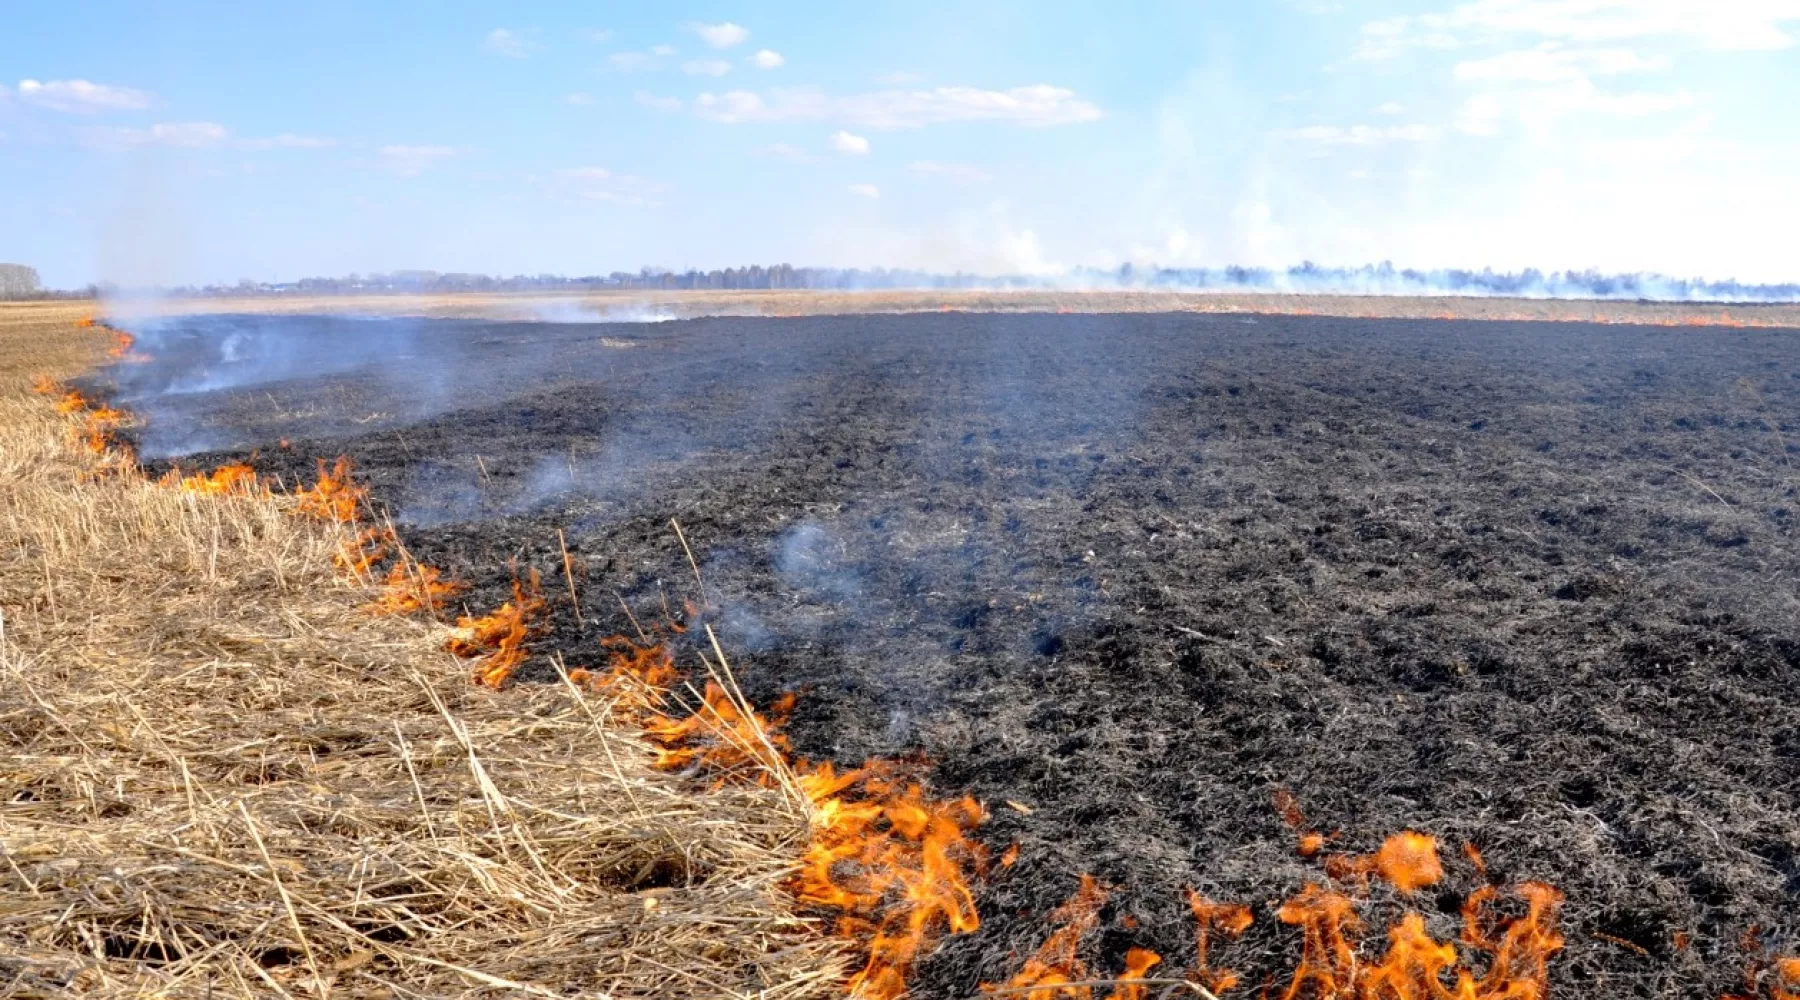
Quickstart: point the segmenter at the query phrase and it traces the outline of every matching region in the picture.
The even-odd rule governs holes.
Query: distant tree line
[[[1675,278],[1650,273],[1557,272],[1395,268],[1390,262],[1347,269],[1306,262],[1287,268],[1171,268],[1125,265],[1115,269],[1079,269],[1053,276],[942,274],[910,269],[844,269],[779,265],[683,271],[646,267],[636,271],[574,277],[550,274],[504,276],[424,270],[307,278],[291,282],[240,281],[231,285],[188,286],[162,290],[167,294],[220,297],[307,294],[350,295],[392,293],[659,291],[720,290],[1047,289],[1132,289],[1372,295],[1474,295],[1516,297],[1742,302],[1800,302],[1800,283],[1762,284]],[[45,293],[37,290],[36,272],[21,265],[0,265],[0,297],[60,294],[104,294],[117,290],[104,286],[79,293]]]
[[[0,299],[25,299],[38,297],[43,293],[39,274],[35,268],[20,264],[0,263]]]

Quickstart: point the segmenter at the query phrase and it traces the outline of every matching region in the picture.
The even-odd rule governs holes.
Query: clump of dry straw
[[[127,477],[90,475],[95,459],[69,444],[66,419],[26,389],[35,370],[66,378],[104,346],[103,334],[73,330],[72,315],[48,307],[0,311],[0,509],[8,535],[0,573],[0,995],[363,997],[486,995],[800,998],[835,994],[843,969],[833,946],[793,912],[778,886],[807,839],[806,815],[781,793],[743,786],[704,791],[653,769],[638,733],[571,684],[482,691],[443,651],[444,625],[357,614],[371,591],[331,569],[343,529],[288,515],[283,497],[202,496]]]

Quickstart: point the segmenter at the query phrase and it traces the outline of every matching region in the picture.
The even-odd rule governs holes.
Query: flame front
[[[794,703],[790,693],[760,713],[715,680],[705,684],[700,705],[685,717],[664,712],[668,686],[678,677],[672,659],[663,645],[613,638],[607,641],[611,663],[604,675],[584,669],[570,671],[570,680],[603,689],[627,715],[637,719],[657,746],[660,768],[710,774],[716,782],[744,782],[768,786],[790,778],[809,806],[811,835],[797,872],[784,887],[800,903],[836,913],[835,932],[867,956],[846,986],[851,995],[869,1000],[893,1000],[906,994],[906,979],[916,961],[940,935],[970,933],[981,925],[970,883],[984,856],[970,834],[986,817],[974,798],[936,799],[897,762],[876,760],[849,771],[793,758],[788,740],[780,731]]]
[[[456,633],[447,645],[449,652],[472,660],[476,683],[492,688],[502,687],[523,662],[525,655],[523,644],[530,634],[530,624],[544,611],[546,604],[540,589],[540,575],[533,569],[525,581],[515,578],[512,585],[513,598],[488,615],[479,617],[461,616],[458,621]]]
[[[368,495],[367,487],[354,483],[350,475],[349,457],[340,455],[328,470],[323,459],[318,460],[318,479],[314,486],[295,494],[299,512],[341,524],[354,522],[357,518],[359,507]]]
[[[400,560],[392,566],[379,594],[375,600],[364,606],[364,610],[376,615],[397,615],[415,613],[435,615],[441,612],[449,600],[467,591],[467,584],[447,578],[439,568]]]

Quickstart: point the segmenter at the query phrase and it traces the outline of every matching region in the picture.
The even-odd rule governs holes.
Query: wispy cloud
[[[868,183],[854,183],[847,186],[847,190],[854,195],[870,199],[879,199],[882,194],[876,185]]]
[[[1391,59],[1411,50],[1457,48],[1471,41],[1488,41],[1513,36],[1533,36],[1579,43],[1597,43],[1659,38],[1688,40],[1718,51],[1780,50],[1796,44],[1792,28],[1800,25],[1800,5],[1790,0],[1656,0],[1470,0],[1445,11],[1380,19],[1364,24],[1357,59]]]
[[[695,22],[688,25],[689,30],[696,34],[709,46],[715,49],[727,49],[740,44],[749,38],[750,32],[746,28],[731,22],[712,24]]]
[[[781,54],[773,50],[765,48],[757,51],[751,58],[752,64],[760,69],[769,70],[781,67],[786,62]]]
[[[1667,57],[1644,57],[1628,49],[1610,48],[1591,48],[1569,49],[1556,42],[1545,42],[1534,48],[1504,52],[1490,57],[1459,62],[1454,69],[1455,78],[1460,81],[1555,83],[1586,79],[1592,75],[1613,75],[1626,73],[1659,71],[1669,66]]]
[[[572,92],[564,96],[564,103],[573,106],[589,106],[594,103],[594,99],[592,95],[584,92]]]
[[[508,58],[525,58],[538,48],[538,45],[523,33],[508,28],[495,28],[486,35],[483,47],[490,52]]]
[[[876,74],[873,78],[875,84],[886,87],[905,87],[923,82],[925,78],[923,74],[909,71],[891,71]]]
[[[901,129],[954,121],[994,121],[1036,127],[1073,124],[1097,120],[1103,115],[1099,108],[1068,89],[1039,85],[1001,91],[966,87],[947,87],[913,91],[891,90],[849,95],[830,95],[813,88],[775,89],[764,95],[740,89],[721,94],[701,93],[694,101],[695,112],[707,119],[726,124],[824,119],[879,129]]]
[[[725,60],[711,59],[709,60],[692,60],[682,64],[682,71],[689,75],[720,77],[731,71],[731,64]]]
[[[971,184],[984,183],[992,179],[990,173],[973,166],[932,161],[916,161],[908,165],[909,172],[920,177],[945,180],[958,184]]]
[[[559,169],[556,176],[564,192],[582,200],[626,204],[657,204],[671,189],[668,184],[633,175],[616,173],[606,168],[594,166]]]
[[[1591,80],[1585,77],[1548,86],[1484,92],[1470,96],[1457,111],[1455,124],[1459,130],[1470,135],[1489,136],[1499,134],[1503,123],[1513,120],[1540,130],[1562,118],[1579,115],[1638,117],[1667,113],[1692,107],[1696,103],[1693,95],[1685,91],[1665,92],[1640,91],[1623,93],[1603,93]]]
[[[867,155],[870,150],[870,144],[867,138],[846,131],[840,130],[831,135],[831,147],[837,152],[849,155]]]
[[[614,36],[614,32],[609,29],[588,29],[580,33],[582,37],[591,42],[598,43],[604,43],[610,41]]]
[[[660,96],[641,90],[634,93],[634,101],[640,106],[663,112],[674,113],[683,110],[683,103],[680,98],[673,96]]]
[[[24,103],[66,113],[91,114],[107,111],[147,110],[153,103],[152,95],[140,90],[94,83],[83,79],[39,81],[34,79],[22,79],[16,89],[17,98]]]
[[[377,164],[380,168],[400,176],[411,177],[455,155],[457,151],[453,147],[436,145],[389,144],[377,149]]]
[[[1278,137],[1330,146],[1336,145],[1371,146],[1393,142],[1421,142],[1430,140],[1438,136],[1438,130],[1432,126],[1417,124],[1386,126],[1374,126],[1359,124],[1350,126],[1318,125],[1282,130],[1275,133]]]
[[[280,149],[321,149],[337,147],[338,143],[337,139],[284,133],[274,136],[234,140],[233,147],[248,151],[264,151]]]
[[[676,51],[674,46],[667,44],[659,44],[651,47],[650,54],[657,57],[668,57],[674,55]]]

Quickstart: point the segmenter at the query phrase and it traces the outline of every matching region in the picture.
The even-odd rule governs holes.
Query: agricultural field
[[[1202,966],[1234,972],[1240,994],[1283,989],[1321,956],[1303,948],[1305,885],[1354,882],[1369,949],[1410,910],[1437,940],[1457,938],[1472,898],[1511,918],[1562,894],[1549,978],[1553,996],[1720,996],[1745,989],[1743,973],[1800,945],[1800,356],[1783,314],[1631,313],[1436,320],[1434,302],[1397,317],[1280,315],[1280,311],[986,312],[936,300],[908,314],[677,316],[704,310],[652,302],[646,315],[479,308],[204,314],[178,308],[128,322],[130,349],[72,385],[135,416],[122,435],[153,476],[247,463],[262,481],[293,489],[341,454],[410,556],[472,585],[455,600],[472,614],[503,603],[535,572],[544,602],[510,683],[527,689],[606,662],[607,637],[659,631],[678,663],[713,654],[708,625],[753,705],[795,702],[782,730],[797,757],[850,769],[872,758],[908,761],[940,796],[973,795],[988,816],[972,833],[992,859],[974,889],[980,929],[943,937],[910,978],[914,996],[961,997],[1016,976],[1055,925],[1081,925],[1081,966],[1109,979],[1152,948],[1172,975],[1193,964],[1198,895],[1249,914],[1220,918]],[[1444,870],[1413,885],[1357,865],[1408,829],[1437,838]]]

